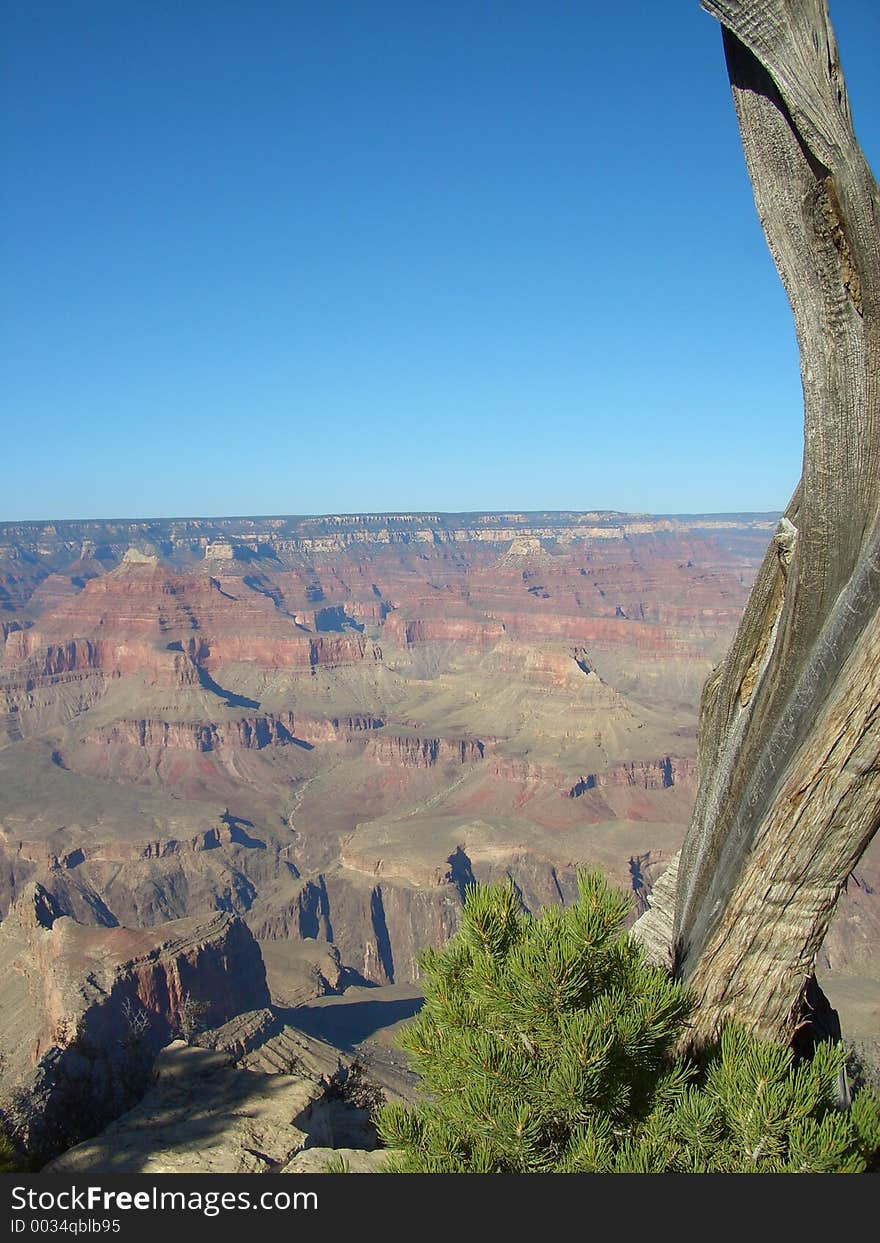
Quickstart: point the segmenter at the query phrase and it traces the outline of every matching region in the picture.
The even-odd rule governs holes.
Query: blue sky
[[[694,1],[481,0],[6,0],[3,17],[3,295],[0,519],[562,507],[683,512],[782,509],[800,473],[802,410],[797,358],[789,310],[757,225],[727,83],[718,26]],[[880,7],[872,0],[830,0],[858,134],[876,173],[880,167]]]

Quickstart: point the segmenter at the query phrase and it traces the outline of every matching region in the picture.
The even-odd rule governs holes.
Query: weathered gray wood
[[[792,308],[801,356],[805,430],[802,478],[765,558],[733,646],[704,689],[699,740],[700,783],[693,817],[682,852],[676,896],[673,968],[702,998],[692,1039],[707,1040],[725,1017],[734,1015],[762,1034],[790,1037],[799,1020],[799,999],[845,879],[880,823],[880,285],[880,197],[854,133],[836,44],[824,0],[704,0],[703,7],[721,21],[731,85],[758,213]]]

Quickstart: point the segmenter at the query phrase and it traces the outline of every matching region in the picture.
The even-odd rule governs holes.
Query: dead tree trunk
[[[733,646],[704,688],[699,739],[700,784],[679,867],[673,935],[673,970],[702,998],[692,1036],[696,1045],[710,1038],[724,1019],[735,1016],[761,1036],[790,1039],[803,1015],[805,987],[841,889],[880,823],[880,196],[853,132],[849,104],[825,0],[703,0],[703,8],[719,19],[745,155],[764,234],[792,306],[801,358],[805,427],[802,477],[761,567]]]

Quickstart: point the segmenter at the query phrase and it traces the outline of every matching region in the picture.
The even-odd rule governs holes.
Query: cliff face
[[[463,739],[453,740],[437,738],[424,738],[384,734],[367,739],[364,753],[381,765],[392,766],[431,768],[439,764],[464,765],[478,763],[483,760],[485,747],[479,740]]]
[[[444,944],[457,928],[460,910],[460,893],[443,876],[432,887],[418,887],[393,877],[379,883],[347,867],[340,867],[324,877],[329,910],[332,914],[334,939],[343,960],[368,981],[378,984],[413,981],[419,978],[417,954],[425,946]]]
[[[311,744],[352,740],[352,737],[360,738],[364,732],[383,728],[385,722],[382,717],[369,714],[357,714],[344,717],[335,716],[320,718],[298,713],[295,722],[295,730],[298,737]]]
[[[478,647],[491,646],[503,637],[506,629],[501,623],[484,618],[475,619],[465,618],[458,619],[447,616],[436,616],[406,617],[395,613],[390,615],[385,623],[384,633],[393,641],[405,646],[429,642],[461,642]]]
[[[312,636],[286,615],[264,593],[246,588],[239,579],[228,582],[209,575],[177,573],[150,561],[126,561],[112,572],[87,581],[77,595],[61,599],[41,617],[38,625],[10,632],[5,639],[5,664],[12,667],[28,661],[37,676],[51,676],[85,670],[97,670],[111,677],[148,674],[148,680],[162,685],[197,684],[199,668],[209,673],[225,662],[245,660],[267,668],[289,667],[306,669],[381,657],[379,652],[359,634]]]
[[[684,782],[694,783],[696,779],[696,761],[677,757],[666,756],[654,761],[626,763],[614,766],[602,772],[582,776],[569,791],[569,797],[580,797],[591,789],[597,789],[637,787],[648,790],[668,789]]]
[[[10,1003],[0,1017],[4,1048],[11,1050],[3,1079],[3,1106],[25,1148],[44,1157],[98,1130],[142,1092],[155,1051],[195,1020],[219,1024],[238,1013],[269,1004],[265,972],[257,944],[247,927],[235,916],[221,912],[207,920],[172,921],[155,930],[86,927],[59,913],[51,894],[33,884],[23,893],[0,930],[0,950]]]
[[[89,732],[85,737],[85,742],[102,745],[116,745],[207,752],[223,747],[258,750],[271,745],[285,745],[295,740],[293,715],[288,713],[277,718],[269,716],[245,717],[223,723],[172,722],[151,720],[118,720]]]
[[[61,549],[68,561],[117,551],[118,558],[135,545],[170,553],[190,553],[201,559],[230,549],[235,557],[267,547],[278,554],[286,547],[309,549],[318,540],[334,551],[345,549],[346,536],[354,536],[357,543],[390,544],[456,544],[483,540],[508,545],[513,541],[598,539],[621,540],[637,535],[702,537],[724,531],[743,542],[772,528],[777,514],[715,514],[667,517],[606,511],[544,511],[532,513],[370,513],[300,517],[191,518],[162,520],[80,520],[49,522],[11,522],[0,524],[0,553],[14,559],[16,554],[50,554]]]
[[[6,913],[29,882],[39,882],[52,905],[63,944],[64,915],[97,929],[134,928],[154,934],[173,920],[236,915],[265,942],[284,948],[317,941],[340,955],[340,968],[377,983],[413,978],[418,948],[443,941],[456,926],[463,891],[470,881],[512,877],[529,907],[570,897],[578,865],[600,866],[618,882],[647,891],[654,862],[678,849],[693,799],[697,709],[701,683],[726,646],[775,520],[766,516],[667,519],[639,514],[362,515],[315,518],[0,526],[0,614],[5,642],[0,678],[0,914]],[[837,962],[872,938],[874,894],[860,889],[849,926],[827,949]],[[159,993],[180,988],[170,979],[142,985],[159,1010]]]
[[[44,1026],[35,1043],[32,1056],[37,1063],[50,1047],[69,1048],[78,1042],[104,1049],[126,1036],[125,1002],[145,1010],[158,1039],[167,1038],[183,1026],[185,1003],[188,994],[205,1006],[212,1026],[223,1022],[241,1011],[269,1004],[263,963],[254,938],[243,921],[223,911],[210,920],[171,921],[153,929],[101,928],[84,927],[68,917],[56,918],[49,929],[35,929],[28,939],[32,964],[42,987]]]
[[[325,1091],[319,1081],[301,1074],[266,1074],[233,1066],[230,1055],[187,1046],[177,1041],[163,1050],[157,1059],[152,1083],[142,1101],[93,1139],[80,1143],[48,1164],[43,1171],[49,1175],[86,1178],[109,1174],[266,1174],[281,1168],[299,1151],[310,1146],[311,1116],[323,1112]]]

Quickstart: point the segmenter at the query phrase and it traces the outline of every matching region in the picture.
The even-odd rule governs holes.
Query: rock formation
[[[527,906],[568,899],[578,865],[598,865],[645,904],[662,867],[679,848],[694,797],[697,706],[702,682],[728,644],[775,520],[773,515],[654,518],[645,515],[507,513],[0,525],[0,613],[4,642],[0,674],[0,908],[4,943],[30,900],[53,925],[45,943],[89,957],[138,934],[164,941],[179,919],[207,928],[237,918],[264,945],[271,972],[288,973],[288,1002],[362,979],[377,984],[416,980],[418,950],[454,932],[466,884],[512,876]],[[870,976],[879,902],[870,866],[843,903],[825,951],[832,966]],[[32,1010],[27,1048],[55,1040]]]
[[[344,1104],[331,1090],[327,1080],[301,1071],[292,1074],[260,1072],[237,1067],[228,1053],[195,1048],[177,1040],[162,1051],[154,1064],[152,1085],[140,1102],[96,1137],[72,1148],[45,1166],[43,1172],[51,1175],[140,1174],[213,1174],[313,1172],[314,1157],[306,1158],[307,1151],[320,1150],[326,1164],[335,1149],[366,1151],[375,1147],[375,1133],[365,1112]]]
[[[260,951],[245,924],[233,914],[219,913],[206,922],[193,919],[172,921],[150,930],[85,926],[60,913],[51,894],[36,883],[26,887],[0,929],[0,954],[4,983],[4,1005],[0,1020],[0,1038],[5,1056],[1,1106],[20,1143],[30,1152],[46,1155],[95,1130],[126,1107],[141,1092],[154,1055],[172,1036],[201,1022],[222,1023],[242,1011],[270,1003]]]

